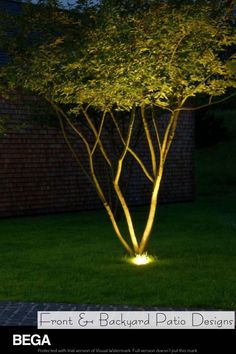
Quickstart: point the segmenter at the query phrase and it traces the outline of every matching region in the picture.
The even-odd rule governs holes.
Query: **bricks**
[[[0,136],[0,217],[69,211],[92,209],[101,207],[101,203],[98,198],[95,191],[81,171],[68,148],[59,129],[55,126],[48,127],[35,123],[30,123],[25,127],[23,122],[30,122],[31,111],[28,107],[35,101],[35,97],[13,97],[12,101],[0,100],[0,115],[11,117],[8,124],[9,130],[4,136]],[[193,133],[194,123],[192,115],[188,113],[184,113],[179,122],[173,144],[168,157],[160,194],[160,202],[190,201],[194,196],[194,171],[193,156],[194,144]],[[131,183],[127,193],[127,200],[130,205],[139,205],[148,203],[150,199],[150,184],[134,161]],[[107,178],[105,165],[97,154],[94,161],[98,171],[98,176],[101,183],[106,188]],[[149,171],[151,171],[150,161],[145,140],[143,138],[135,151],[142,156]],[[158,118],[158,122],[161,132],[165,129],[167,115]],[[80,154],[83,148],[76,139],[72,140]],[[23,128],[15,129],[14,123],[19,121],[23,124]],[[107,141],[106,146],[110,146]]]

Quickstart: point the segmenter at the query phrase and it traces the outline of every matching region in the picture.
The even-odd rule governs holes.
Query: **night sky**
[[[72,5],[77,1],[75,0],[61,0],[61,1],[63,5],[67,5],[69,3],[71,5]]]
[[[61,3],[65,6],[67,6],[68,2],[70,5],[74,5],[75,4],[77,0],[60,0]],[[39,1],[37,0],[33,0],[33,2],[37,3]]]
[[[76,2],[76,0],[61,0],[61,2],[63,5],[67,5],[69,3],[71,5],[75,4]],[[94,0],[93,2],[94,4],[99,2],[97,1],[99,0]]]

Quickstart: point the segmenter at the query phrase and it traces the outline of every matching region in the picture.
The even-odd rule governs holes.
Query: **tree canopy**
[[[19,26],[9,42],[9,34],[5,40],[5,49],[12,54],[12,60],[9,65],[10,71],[6,68],[9,86],[21,86],[60,102],[73,104],[78,107],[82,104],[88,104],[101,109],[116,107],[120,109],[130,110],[133,105],[152,104],[165,108],[174,109],[187,103],[190,98],[203,93],[212,96],[219,96],[227,92],[228,87],[235,87],[235,77],[232,71],[233,54],[230,59],[226,52],[236,41],[235,27],[230,22],[230,7],[223,1],[212,3],[204,1],[195,3],[188,1],[181,4],[163,1],[140,1],[130,1],[129,5],[136,4],[135,11],[127,11],[126,1],[102,1],[99,7],[87,7],[83,14],[64,12],[57,8],[56,1],[42,2],[37,6],[27,6],[19,18]],[[221,12],[215,13],[216,3],[221,7]]]

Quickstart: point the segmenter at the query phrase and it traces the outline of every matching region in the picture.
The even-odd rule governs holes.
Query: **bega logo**
[[[41,336],[37,334],[29,335],[31,334],[13,334],[13,345],[16,346],[20,345],[27,346],[31,345],[36,346],[51,345],[48,335],[46,334],[42,336]]]

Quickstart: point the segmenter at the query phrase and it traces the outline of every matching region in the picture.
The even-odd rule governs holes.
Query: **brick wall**
[[[44,213],[51,213],[99,208],[101,204],[93,188],[82,173],[67,146],[58,127],[46,127],[39,124],[31,124],[26,127],[15,128],[15,123],[24,122],[31,113],[24,100],[18,99],[13,101],[0,100],[0,116],[10,118],[9,130],[4,136],[0,136],[0,217],[4,217],[20,215],[30,215]],[[194,195],[193,146],[194,142],[193,135],[193,118],[191,114],[185,112],[180,119],[175,138],[166,165],[160,196],[160,202],[167,202],[188,201],[193,199]],[[132,181],[128,190],[128,200],[131,205],[138,205],[148,203],[150,196],[150,184],[134,163],[135,167],[132,174]],[[97,162],[101,183],[106,184],[106,174],[103,166],[98,157]],[[163,116],[159,123],[163,131],[167,117]],[[148,148],[143,140],[137,149]],[[149,156],[145,154],[145,163],[150,166]],[[80,146],[76,147],[80,150]]]

